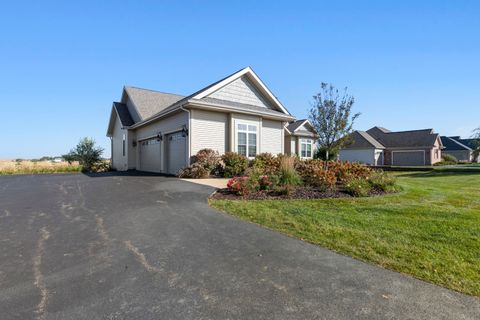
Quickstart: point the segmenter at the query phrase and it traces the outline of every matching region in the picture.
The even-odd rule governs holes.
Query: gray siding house
[[[480,145],[480,141],[477,139],[461,139],[460,136],[451,136],[453,137],[442,136],[441,138],[444,149],[441,151],[445,154],[453,155],[457,160],[465,162],[480,162],[480,158],[474,156],[474,150]]]
[[[340,150],[339,159],[343,161],[358,162],[376,166],[384,165],[405,166],[417,166],[432,165],[437,162],[441,161],[441,150],[443,147],[442,142],[438,134],[433,132],[433,129],[427,129],[393,132],[387,129],[380,127],[374,127],[366,131],[354,131],[349,138],[346,146]]]
[[[294,153],[303,153],[306,157],[314,155],[309,151],[313,146],[307,148],[307,141],[296,139],[301,137],[312,138],[314,133],[305,121],[300,125],[304,129],[291,131],[284,128],[291,123],[295,123],[295,119],[258,77],[251,68],[247,67],[232,74],[188,96],[184,96],[131,87],[124,87],[120,101],[113,103],[107,133],[111,140],[112,165],[114,169],[121,170],[135,169],[145,171],[175,174],[182,168],[189,165],[191,157],[204,148],[210,148],[222,154],[228,151],[237,152],[251,158],[260,153],[267,152],[274,154],[289,152]],[[300,144],[304,143],[305,147],[295,145],[291,151],[293,140]],[[287,144],[289,149],[284,149]]]

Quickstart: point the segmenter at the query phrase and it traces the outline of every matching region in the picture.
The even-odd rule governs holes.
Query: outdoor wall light
[[[184,137],[188,136],[188,130],[186,126],[187,125],[183,125],[182,130],[182,136]]]
[[[162,136],[161,132],[158,132],[156,137],[157,139],[157,141],[162,141],[163,139],[163,134]]]

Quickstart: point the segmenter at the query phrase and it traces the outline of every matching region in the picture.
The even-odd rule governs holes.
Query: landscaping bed
[[[227,188],[220,189],[211,195],[210,199],[215,200],[275,200],[298,199],[320,199],[353,197],[352,195],[344,191],[338,190],[340,189],[325,191],[320,190],[310,187],[297,187],[288,194],[280,191],[270,190],[262,190],[242,196]],[[387,192],[380,190],[371,189],[367,196],[377,196],[387,194],[393,192]]]
[[[220,157],[216,151],[205,149],[198,152],[192,165],[182,170],[180,174],[181,178],[205,178],[212,175],[228,177],[227,189],[221,190],[212,196],[216,199],[242,199],[246,200],[265,199],[314,199],[352,197],[365,197],[395,192],[401,189],[397,186],[395,177],[391,174],[370,168],[362,164],[336,161],[324,161],[316,159],[302,159],[292,156],[263,153],[250,160],[238,153],[228,152]]]

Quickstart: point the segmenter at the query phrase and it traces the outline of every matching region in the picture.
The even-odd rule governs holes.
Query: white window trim
[[[256,147],[255,155],[258,155],[259,153],[260,136],[259,133],[259,124],[260,123],[251,121],[250,121],[239,120],[235,121],[234,133],[235,139],[235,152],[239,153],[238,146],[238,133],[241,132],[246,133],[246,152],[248,156],[249,142],[249,138],[248,133],[255,133],[256,135],[256,143],[255,147]],[[239,130],[238,127],[240,125],[245,125],[247,126],[247,130]],[[248,130],[248,126],[255,126],[256,130],[255,132],[251,131]],[[247,158],[252,159],[256,157],[253,157],[247,156]]]
[[[313,157],[314,148],[313,147],[313,139],[307,138],[300,138],[299,140],[299,144],[300,158],[303,159],[312,159]],[[311,147],[310,152],[310,156],[302,156],[302,145],[310,145]],[[307,142],[308,139],[311,142]],[[307,154],[307,149],[306,152]]]

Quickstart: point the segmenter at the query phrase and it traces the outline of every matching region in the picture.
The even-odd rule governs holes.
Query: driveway
[[[213,188],[166,177],[134,175],[101,175],[91,177],[79,174],[68,175],[0,176],[0,319],[394,319],[478,319],[480,314],[480,300],[451,291],[346,257],[239,220],[209,208],[206,198]]]

